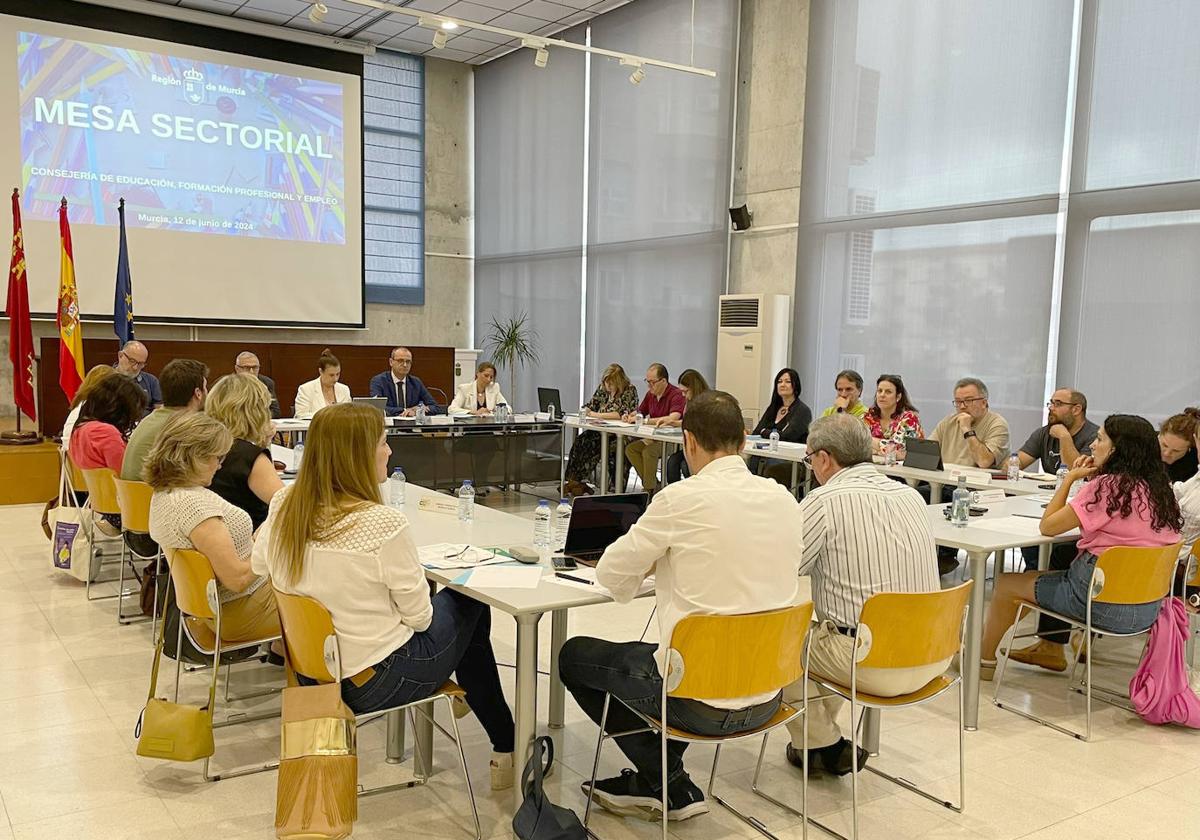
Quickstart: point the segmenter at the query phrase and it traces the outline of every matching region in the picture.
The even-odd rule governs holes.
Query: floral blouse
[[[601,384],[584,407],[591,411],[599,413],[618,413],[623,415],[635,412],[638,406],[638,393],[636,388],[631,384],[614,398]]]
[[[911,410],[906,410],[897,415],[893,415],[886,429],[882,425],[880,415],[875,407],[869,409],[863,419],[867,426],[873,438],[879,439],[888,438],[899,438],[913,436],[923,440],[925,436],[919,421],[918,414]]]

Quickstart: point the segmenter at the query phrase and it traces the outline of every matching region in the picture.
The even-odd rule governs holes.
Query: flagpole
[[[22,421],[24,412],[20,403],[18,395],[18,384],[16,380],[19,371],[14,369],[14,382],[13,393],[16,418],[16,430],[0,432],[0,445],[27,445],[39,443],[41,438],[36,431],[22,431]],[[16,265],[17,249],[19,245],[23,264],[23,242],[18,240],[19,225],[18,220],[14,217],[14,265]],[[15,217],[19,199],[19,189],[13,188],[12,197]],[[11,311],[7,311],[10,321],[14,321],[21,314]],[[10,267],[9,286],[13,284],[12,269],[14,268]],[[15,332],[15,326],[10,332],[10,342]],[[29,314],[25,305],[25,318]],[[29,359],[33,361],[32,352]]]

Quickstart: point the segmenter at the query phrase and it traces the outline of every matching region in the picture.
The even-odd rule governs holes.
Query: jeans
[[[656,645],[640,642],[618,643],[587,637],[575,637],[564,643],[559,660],[559,673],[564,685],[587,715],[598,725],[602,715],[605,693],[612,693],[605,730],[611,734],[643,728],[646,724],[625,706],[657,719],[661,714],[663,684],[654,656]],[[727,735],[751,730],[766,723],[780,707],[778,696],[768,702],[736,710],[719,709],[697,701],[678,698],[667,698],[668,724],[699,735]],[[616,743],[635,766],[643,783],[656,792],[661,792],[661,736],[653,731],[614,738]],[[669,740],[667,747],[668,790],[677,782],[688,779],[681,760],[688,744]]]
[[[691,476],[690,468],[681,449],[670,455],[667,459],[666,464],[666,478],[669,483],[674,483]]]
[[[1083,549],[1064,572],[1054,572],[1042,575],[1035,582],[1035,600],[1037,604],[1080,621],[1086,620],[1087,596],[1097,559],[1095,555]],[[1092,603],[1092,623],[1094,627],[1116,633],[1135,633],[1147,630],[1156,621],[1161,605],[1161,600],[1142,604],[1124,604]]]
[[[415,634],[402,646],[374,666],[376,674],[361,686],[355,686],[348,678],[342,681],[342,697],[349,707],[358,714],[381,710],[422,699],[435,693],[453,673],[466,692],[466,701],[481,722],[496,752],[507,753],[514,751],[515,729],[512,714],[504,696],[490,639],[491,615],[489,607],[455,591],[443,589],[432,598],[433,616],[429,628]]]
[[[1071,626],[1056,618],[1043,614],[1038,619],[1037,632],[1040,639],[1059,644],[1066,644],[1069,640]],[[1075,541],[1067,543],[1058,543],[1051,546],[1048,571],[1067,571],[1078,552]],[[1035,545],[1021,549],[1026,571],[1037,571],[1039,549]]]

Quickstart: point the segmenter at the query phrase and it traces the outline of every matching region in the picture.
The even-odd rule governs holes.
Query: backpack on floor
[[[1158,618],[1151,628],[1146,649],[1129,687],[1130,697],[1135,710],[1145,720],[1153,724],[1175,723],[1191,728],[1200,729],[1200,700],[1190,686],[1185,661],[1185,647],[1190,631],[1185,605],[1177,596],[1164,599]]]

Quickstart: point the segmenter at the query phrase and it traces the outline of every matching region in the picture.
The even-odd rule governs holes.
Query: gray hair
[[[257,354],[252,351],[241,351],[235,358],[235,366],[239,365],[243,358],[250,357],[254,358],[257,361],[259,361]]]
[[[954,388],[955,391],[964,387],[972,386],[976,388],[981,396],[986,399],[989,395],[987,387],[982,380],[974,377],[963,377],[956,382]]]
[[[873,449],[872,438],[865,424],[859,419],[850,414],[840,413],[820,418],[811,424],[807,441],[807,452],[825,451],[843,468],[871,462]]]

